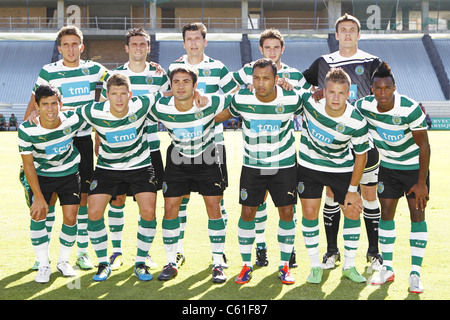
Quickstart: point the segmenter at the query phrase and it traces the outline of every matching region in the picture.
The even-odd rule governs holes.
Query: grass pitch
[[[431,192],[426,216],[429,238],[421,274],[425,292],[419,295],[408,293],[408,280],[410,269],[410,252],[409,241],[410,221],[405,199],[401,199],[396,216],[397,236],[394,254],[395,282],[381,286],[372,286],[368,284],[356,284],[342,277],[342,261],[335,270],[325,271],[321,285],[312,285],[305,282],[309,272],[309,264],[300,227],[297,227],[295,246],[299,267],[291,271],[297,282],[293,285],[282,285],[277,276],[279,253],[277,237],[278,214],[269,197],[266,239],[268,246],[269,266],[264,268],[254,267],[253,279],[247,285],[237,285],[233,280],[240,273],[241,265],[237,236],[237,224],[240,214],[240,207],[238,203],[240,170],[242,162],[242,141],[241,132],[227,131],[225,135],[230,186],[225,192],[225,204],[229,217],[227,229],[226,252],[230,265],[226,272],[228,279],[224,284],[213,284],[211,280],[211,249],[207,231],[207,217],[202,198],[197,194],[192,194],[188,209],[188,220],[185,235],[185,246],[186,263],[180,269],[177,278],[167,282],[161,282],[156,279],[166,261],[161,234],[161,225],[163,214],[163,196],[158,192],[157,213],[157,234],[150,251],[159,268],[151,271],[155,278],[149,282],[141,282],[133,275],[136,241],[138,212],[136,203],[128,197],[125,209],[125,223],[123,244],[124,264],[120,270],[114,272],[106,282],[98,283],[91,281],[95,271],[77,271],[77,278],[63,278],[56,270],[59,242],[58,237],[62,221],[61,209],[57,202],[56,217],[50,248],[51,267],[53,271],[50,282],[42,285],[34,282],[35,272],[30,270],[34,260],[34,254],[29,237],[29,215],[22,188],[18,180],[19,166],[21,162],[17,146],[17,132],[0,132],[0,201],[1,205],[0,224],[0,300],[54,299],[85,300],[105,299],[136,300],[233,300],[237,302],[244,300],[412,300],[448,300],[450,296],[447,286],[450,282],[450,257],[448,253],[450,221],[448,210],[450,203],[448,180],[450,176],[448,137],[449,133],[445,131],[429,131],[432,152],[431,161]],[[363,221],[360,242],[356,260],[356,267],[367,279],[372,276],[365,258],[367,239]],[[326,242],[322,219],[320,217],[320,254],[325,252]],[[168,133],[160,132],[162,159],[169,143]],[[90,256],[93,261],[98,261],[90,244]],[[342,254],[344,250],[342,235],[338,241]],[[297,204],[297,216],[301,220],[301,206]],[[71,263],[75,263],[76,249],[75,245]],[[295,133],[298,144],[299,133]]]

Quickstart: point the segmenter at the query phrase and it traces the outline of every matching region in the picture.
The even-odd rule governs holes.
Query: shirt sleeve
[[[228,109],[233,117],[236,117],[240,115],[240,114],[236,107],[237,103],[236,104],[235,98],[236,96],[234,95],[231,100],[229,104],[229,109]]]
[[[25,131],[23,125],[19,126],[18,134],[18,138],[19,154],[23,155],[30,154],[33,152],[33,147],[28,135]]]
[[[297,102],[296,107],[297,107],[294,113],[295,115],[299,115],[303,113],[303,100],[300,94],[297,92],[298,101]]]
[[[409,128],[413,131],[418,130],[422,130],[427,129],[426,118],[425,114],[424,113],[418,104],[416,103],[413,110],[408,116],[407,120],[409,124]]]
[[[43,68],[42,68],[39,73],[38,77],[35,83],[33,88],[32,93],[34,95],[37,88],[41,85],[48,85],[49,83],[47,79],[48,79],[48,72]]]
[[[107,85],[107,81],[108,79],[111,75],[112,74],[108,72],[105,76],[102,83],[101,97],[105,99],[108,97],[106,97]]]
[[[156,122],[159,120],[158,119],[154,113],[153,110],[155,107],[157,102],[162,96],[163,95],[159,92],[154,92],[156,93],[146,94],[138,97],[141,99],[142,103],[148,104],[148,108],[147,117],[150,121]]]
[[[219,85],[224,93],[226,94],[233,90],[237,85],[237,84],[233,77],[232,73],[230,73],[225,65],[224,64],[221,70],[221,74],[220,78]]]
[[[250,64],[248,63],[241,68],[241,69],[233,73],[233,77],[238,84],[241,85],[245,85],[245,86],[249,85],[252,81],[251,74],[252,76],[252,68]]]
[[[361,123],[360,121],[360,126],[356,129],[351,139],[352,144],[354,149],[355,154],[362,154],[368,151],[370,148],[368,133],[368,126],[366,121],[363,117]]]
[[[312,85],[317,86],[319,85],[318,78],[319,62],[321,58],[318,58],[313,62],[309,68],[302,72],[303,75],[308,83]]]

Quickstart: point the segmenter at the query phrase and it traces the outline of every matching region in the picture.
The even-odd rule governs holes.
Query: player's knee
[[[126,195],[120,195],[116,196],[114,200],[111,201],[111,203],[113,206],[120,207],[124,205],[126,201]]]
[[[254,207],[242,206],[241,215],[241,219],[246,222],[248,222],[254,220],[257,211],[257,207]]]

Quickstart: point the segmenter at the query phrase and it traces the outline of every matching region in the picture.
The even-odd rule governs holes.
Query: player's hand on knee
[[[48,206],[45,200],[43,199],[35,199],[30,207],[30,214],[31,218],[35,221],[40,221],[46,218],[46,216],[48,212]]]
[[[413,193],[415,194],[416,210],[419,210],[424,211],[429,200],[428,188],[427,188],[426,184],[422,184],[418,183],[414,185],[413,185],[409,191],[408,191],[407,195],[409,195]]]
[[[345,210],[349,208],[350,206],[352,207],[360,213],[362,212],[363,208],[363,203],[360,194],[357,192],[347,192],[344,202],[344,208]]]

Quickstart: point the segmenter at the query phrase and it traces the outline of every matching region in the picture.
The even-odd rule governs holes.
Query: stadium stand
[[[16,115],[20,124],[23,120],[23,115],[26,109],[27,104],[30,98],[33,86],[37,78],[38,73],[43,65],[51,62],[55,41],[21,41],[5,40],[0,42],[0,68],[2,71],[0,74],[0,102],[6,106],[0,106],[0,113],[9,116],[12,112]]]
[[[185,51],[180,41],[172,41],[168,40],[170,41],[159,41],[159,64],[166,70],[167,70],[170,64],[175,60],[179,58],[184,54],[185,54]]]
[[[450,75],[450,39],[433,39],[433,43],[435,44],[437,51],[442,61],[447,78],[448,79]]]
[[[364,51],[374,54],[387,62],[391,67],[396,78],[396,84],[398,92],[419,101],[442,100],[446,100],[442,91],[438,80],[422,42],[421,38],[415,39],[361,39],[359,42],[359,48]]]
[[[403,36],[395,35],[364,35],[359,43],[359,48],[378,56],[389,63],[393,69],[396,79],[398,91],[418,101],[427,102],[427,108],[432,116],[449,117],[450,112],[447,112],[449,105],[429,57],[421,34]],[[0,75],[0,113],[9,116],[12,112],[16,115],[21,123],[29,99],[32,87],[41,68],[45,64],[50,63],[53,59],[55,43],[49,40],[32,41],[20,40],[2,40],[0,44],[0,67],[2,71]],[[255,34],[248,38],[244,36],[240,39],[231,41],[225,36],[223,40],[217,39],[208,42],[205,54],[222,61],[232,72],[240,69],[245,61],[251,59],[256,60],[261,57],[258,40],[259,36]],[[305,38],[285,35],[286,48],[281,61],[303,72],[319,56],[330,52],[330,41],[325,36]],[[152,40],[152,59],[159,62],[163,68],[167,69],[170,63],[182,56],[185,52],[178,34],[177,38]],[[442,61],[446,79],[450,74],[450,37],[442,36],[432,39],[436,51]],[[243,55],[241,48],[250,48],[250,54]],[[428,103],[433,101],[441,101],[437,104]],[[221,34],[213,37],[221,38]]]

